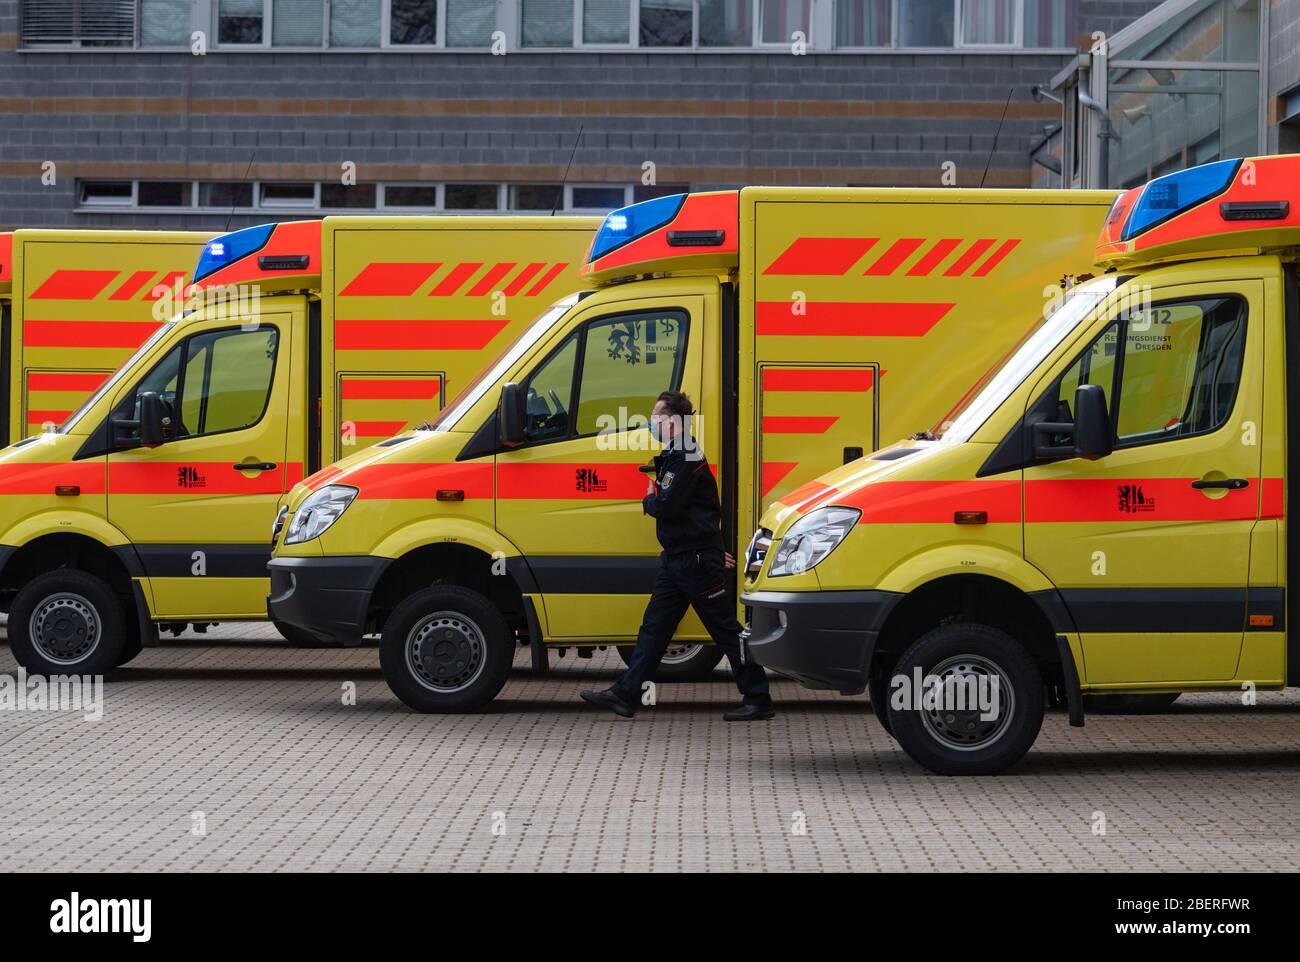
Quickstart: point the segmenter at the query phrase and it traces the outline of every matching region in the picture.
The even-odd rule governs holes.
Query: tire
[[[979,708],[963,711],[920,710],[912,705],[896,708],[892,693],[888,710],[891,730],[902,748],[914,760],[931,771],[943,775],[974,775],[999,773],[1019,761],[1033,744],[1041,727],[1045,704],[1042,676],[1031,655],[1013,637],[992,627],[973,623],[946,624],[927,633],[905,651],[894,668],[894,677],[913,678],[918,667],[924,676],[997,678],[999,710],[995,719],[983,720]]]
[[[1171,707],[1182,694],[1178,692],[1166,693],[1126,695],[1114,694],[1103,694],[1085,695],[1085,713],[1105,715],[1140,715],[1161,713]]]
[[[723,657],[721,649],[714,645],[698,643],[670,646],[654,677],[656,682],[694,682],[708,679]],[[618,646],[618,653],[626,665],[630,665],[634,646]]]
[[[328,648],[341,648],[345,646],[341,643],[321,640],[301,629],[289,624],[273,620],[274,627],[291,646],[297,648],[323,649]]]
[[[430,587],[413,594],[395,608],[386,621],[379,645],[381,671],[390,688],[407,706],[421,713],[454,713],[474,711],[491,702],[504,686],[512,665],[515,646],[511,631],[500,611],[482,594],[462,587]]]
[[[11,605],[8,626],[11,649],[19,664],[33,674],[105,674],[123,661],[124,655],[131,658],[126,617],[122,601],[104,580],[88,573],[72,569],[59,569],[36,577],[18,592]]]

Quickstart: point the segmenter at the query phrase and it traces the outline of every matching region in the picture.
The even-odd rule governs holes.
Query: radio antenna
[[[994,140],[989,153],[979,186],[983,188],[989,169],[993,155],[996,149],[997,143],[1000,133],[1008,112],[1010,101],[1014,93],[1014,86],[1009,91],[995,135]]]
[[[569,173],[578,148],[580,143],[584,125],[580,124],[572,151],[564,172],[559,190],[556,196],[550,214],[553,217],[558,207],[562,200]]]
[[[229,233],[230,224],[238,205],[238,196],[236,192],[236,196],[232,200],[232,205],[225,226],[223,233]],[[255,159],[256,153],[255,149],[252,153],[243,178],[238,184],[241,186],[246,183]]]

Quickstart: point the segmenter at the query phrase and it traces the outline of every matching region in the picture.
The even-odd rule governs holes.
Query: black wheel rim
[[[408,633],[406,644],[407,663],[410,670],[423,687],[441,694],[450,694],[464,690],[474,683],[482,673],[486,663],[486,644],[482,631],[473,620],[458,612],[440,611],[421,618]]]
[[[83,661],[97,648],[102,636],[102,623],[95,607],[83,596],[70,592],[60,592],[43,598],[30,617],[28,625],[30,639],[42,656],[52,662],[64,665],[73,665]]]

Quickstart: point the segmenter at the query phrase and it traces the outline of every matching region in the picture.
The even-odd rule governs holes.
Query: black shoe
[[[743,705],[738,708],[726,712],[723,717],[725,721],[755,721],[772,719],[775,715],[773,704],[769,703],[765,705]]]
[[[635,713],[635,709],[627,704],[611,689],[600,691],[589,691],[585,690],[580,692],[580,697],[587,702],[595,706],[608,709],[625,718],[632,718]]]

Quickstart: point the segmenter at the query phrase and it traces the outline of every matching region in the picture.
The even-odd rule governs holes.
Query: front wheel
[[[713,644],[670,644],[653,679],[659,682],[689,682],[707,680],[723,657],[722,650]],[[618,646],[618,652],[625,664],[630,665],[634,646]]]
[[[10,609],[7,632],[15,659],[28,671],[39,675],[72,674],[98,675],[106,673],[122,662],[127,641],[126,619],[123,603],[107,582],[92,574],[72,569],[59,569],[37,576],[17,592]]]
[[[391,690],[411,709],[425,713],[453,713],[473,711],[492,701],[504,685],[512,665],[515,645],[510,629],[500,611],[482,594],[460,587],[431,587],[413,594],[395,608],[386,621],[379,644],[381,670]]]
[[[929,770],[944,775],[998,774],[1020,760],[1033,744],[1040,729],[1044,711],[1044,690],[1041,674],[1032,657],[1013,637],[997,629],[972,622],[944,625],[925,634],[904,652],[895,667],[890,686],[889,719],[893,734],[908,755]],[[922,680],[921,691],[912,691],[918,674]]]

